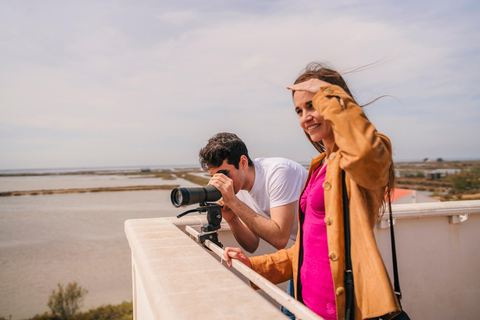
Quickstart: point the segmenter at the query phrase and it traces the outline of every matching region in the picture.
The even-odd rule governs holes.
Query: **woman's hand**
[[[324,87],[332,84],[329,83],[316,78],[314,79],[310,79],[306,81],[294,85],[290,85],[286,88],[293,91],[304,91],[309,92],[313,94],[315,94],[319,92],[321,87]]]
[[[244,264],[248,267],[251,268],[251,264],[249,259],[245,254],[240,248],[238,248],[226,247],[224,253],[224,258],[227,263],[227,264],[230,268],[232,266],[232,262],[231,260],[232,258],[238,260]]]

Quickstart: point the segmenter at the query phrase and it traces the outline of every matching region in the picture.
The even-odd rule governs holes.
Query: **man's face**
[[[208,170],[209,172],[212,176],[221,170],[225,170],[228,174],[229,178],[233,180],[234,192],[237,193],[241,190],[245,182],[245,174],[242,169],[241,171],[241,165],[238,170],[234,165],[228,163],[226,159],[225,159],[220,167],[215,168],[211,168]]]

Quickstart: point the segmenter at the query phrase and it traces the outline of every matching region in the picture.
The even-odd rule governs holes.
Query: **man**
[[[200,163],[203,169],[207,171],[213,176],[209,183],[217,188],[223,194],[220,203],[223,207],[222,212],[223,218],[229,225],[237,241],[246,251],[253,253],[258,247],[260,237],[278,249],[284,249],[290,239],[295,240],[298,226],[297,221],[297,202],[307,176],[307,170],[296,162],[282,158],[258,158],[252,161],[250,158],[245,144],[237,135],[230,133],[219,133],[208,141],[207,145],[199,152]],[[229,176],[216,173],[220,170],[225,170]]]

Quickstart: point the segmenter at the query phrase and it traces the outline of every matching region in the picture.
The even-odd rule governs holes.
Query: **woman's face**
[[[333,139],[333,132],[332,127],[330,122],[325,120],[314,108],[312,104],[312,100],[315,94],[305,91],[295,91],[293,99],[295,106],[295,110],[299,117],[299,121],[300,125],[303,129],[310,137],[312,141],[317,142],[329,139]]]

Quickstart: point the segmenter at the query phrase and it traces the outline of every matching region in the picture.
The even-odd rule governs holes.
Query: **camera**
[[[221,192],[212,185],[208,185],[204,187],[198,187],[184,188],[186,187],[175,188],[172,190],[170,198],[173,205],[178,208],[179,207],[186,206],[197,203],[201,203],[209,201],[215,201],[219,200],[222,196]],[[220,170],[216,173],[222,173],[228,177],[228,173],[224,170]]]
[[[198,241],[204,245],[205,240],[209,240],[220,247],[223,247],[222,243],[218,240],[217,230],[221,228],[220,224],[222,220],[222,207],[215,203],[208,203],[207,201],[218,201],[222,196],[221,192],[210,184],[202,188],[174,188],[171,193],[171,201],[174,206],[177,207],[185,206],[196,203],[201,203],[198,208],[186,211],[178,215],[177,218],[180,218],[192,212],[207,212],[207,219],[208,223],[203,225],[201,228],[202,233],[198,237]],[[216,173],[222,173],[228,177],[228,173],[224,170],[220,170]]]

